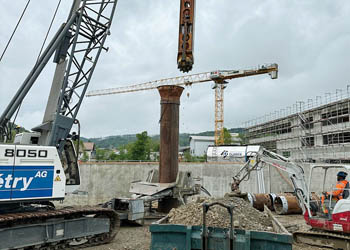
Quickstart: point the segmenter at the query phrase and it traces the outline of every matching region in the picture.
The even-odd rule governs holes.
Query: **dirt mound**
[[[233,219],[235,228],[246,229],[244,230],[267,231],[273,231],[271,220],[268,215],[253,208],[248,202],[241,198],[233,197],[228,198],[211,199],[200,199],[196,202],[185,205],[175,209],[172,209],[169,214],[169,223],[173,224],[194,225],[202,225],[203,208],[202,205],[205,201],[207,203],[216,202],[221,202],[228,205],[232,204],[236,206],[233,210]],[[207,226],[215,227],[228,228],[230,227],[230,216],[226,208],[219,206],[212,206],[207,214]]]

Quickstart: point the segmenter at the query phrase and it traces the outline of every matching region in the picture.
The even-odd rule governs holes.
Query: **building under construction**
[[[250,144],[260,144],[266,148],[297,161],[318,162],[345,163],[350,163],[350,127],[349,116],[350,94],[350,85],[348,85],[346,90],[337,89],[335,93],[327,93],[323,96],[317,96],[316,99],[310,99],[306,102],[297,102],[293,105],[284,109],[279,110],[259,118],[245,122],[243,126],[246,128],[246,135]]]

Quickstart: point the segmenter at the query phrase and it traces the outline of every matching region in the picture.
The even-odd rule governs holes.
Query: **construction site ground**
[[[142,250],[146,250],[150,249],[151,238],[151,234],[148,229],[148,225],[142,226],[137,226],[128,224],[124,224],[121,228],[117,236],[112,243],[93,247],[85,249],[94,250],[92,249],[101,250],[135,250],[133,249]],[[302,215],[275,215],[278,220],[291,232],[298,230],[307,229],[308,227],[305,223]],[[307,250],[330,249],[328,248],[321,248],[303,244],[293,244],[293,250]]]
[[[91,247],[85,249],[94,250],[135,250],[149,250],[151,241],[151,234],[148,229],[148,225],[142,226],[138,226],[129,224],[125,224],[121,226],[120,230],[115,239],[111,243],[103,245]]]

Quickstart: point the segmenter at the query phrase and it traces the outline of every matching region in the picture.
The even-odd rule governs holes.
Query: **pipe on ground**
[[[302,210],[299,205],[297,198],[294,196],[277,196],[275,199],[274,204],[274,208],[277,214],[281,215],[292,214],[302,214]]]
[[[270,198],[269,194],[256,194],[248,193],[248,200],[253,207],[260,211],[264,211],[264,205],[266,205],[270,210],[273,209],[272,203]]]

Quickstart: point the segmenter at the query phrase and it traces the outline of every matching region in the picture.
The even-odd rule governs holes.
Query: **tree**
[[[153,152],[159,152],[160,150],[160,141],[158,140],[153,139],[151,140],[150,141],[150,150]]]
[[[189,151],[185,151],[184,154],[184,158],[186,162],[191,162],[192,161],[192,157]]]
[[[97,148],[96,149],[96,160],[99,161],[103,160],[107,160],[107,156],[106,151],[108,150]]]
[[[87,151],[86,153],[84,150],[83,155],[81,159],[81,161],[85,162],[89,160],[89,155],[88,157]]]
[[[224,138],[224,144],[231,144],[232,142],[232,137],[230,133],[227,128],[222,129],[224,130],[223,136]],[[221,136],[220,134],[220,138],[221,140]]]
[[[115,152],[111,151],[108,157],[108,160],[114,161],[119,160],[119,154],[118,156]]]
[[[120,146],[119,148],[120,154],[119,154],[117,159],[121,161],[128,160],[130,159],[130,152],[132,145],[132,143],[128,143],[130,144]]]
[[[132,145],[131,147],[130,154],[132,160],[150,160],[150,138],[147,134],[147,131],[145,131],[140,134],[138,134],[136,135],[137,139]]]

